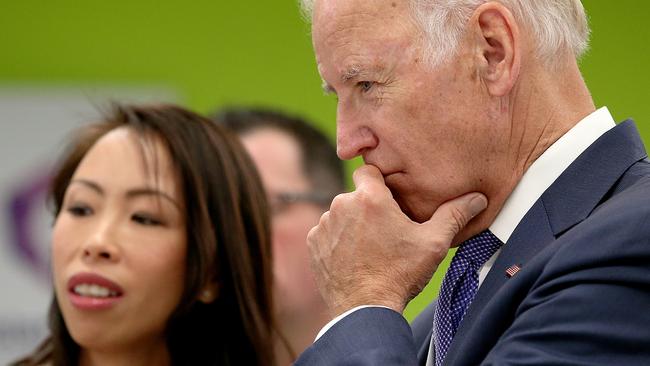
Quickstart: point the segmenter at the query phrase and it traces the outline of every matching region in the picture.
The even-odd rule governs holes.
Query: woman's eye
[[[132,220],[137,223],[142,225],[151,226],[157,226],[162,225],[161,221],[149,215],[141,214],[135,214],[133,215],[132,216]]]
[[[68,206],[67,211],[73,216],[82,217],[87,216],[92,214],[92,210],[90,207],[83,205],[73,205],[69,207]]]
[[[357,84],[363,93],[367,92],[371,90],[375,83],[370,81],[361,81],[357,83]]]

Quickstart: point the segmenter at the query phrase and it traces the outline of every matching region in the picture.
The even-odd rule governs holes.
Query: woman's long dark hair
[[[52,181],[50,196],[55,217],[59,214],[67,187],[76,169],[87,152],[99,138],[115,128],[126,127],[138,133],[142,144],[153,143],[152,138],[160,138],[168,149],[179,175],[186,204],[187,241],[188,245],[184,293],[178,307],[169,319],[165,334],[173,365],[274,365],[273,340],[274,324],[272,316],[271,285],[272,281],[271,265],[270,230],[265,195],[256,170],[236,137],[202,116],[174,105],[115,105],[103,122],[81,129],[66,154]],[[51,338],[23,364],[37,364],[49,359],[56,366],[78,364],[80,349],[70,336],[55,297],[52,303],[49,316]],[[198,301],[199,292],[210,282],[217,282],[219,291],[217,299],[208,305]]]

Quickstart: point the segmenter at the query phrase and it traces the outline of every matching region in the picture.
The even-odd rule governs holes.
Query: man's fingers
[[[315,238],[319,230],[321,230],[327,225],[329,221],[330,211],[328,210],[321,215],[319,222],[316,226],[312,227],[308,233],[307,238],[307,243],[308,243],[310,247],[315,244]]]
[[[380,170],[376,167],[372,165],[365,164],[355,170],[353,174],[353,181],[356,188],[358,189],[365,185],[371,185],[379,183],[383,186],[385,186],[383,177]]]
[[[466,226],[469,221],[485,209],[488,203],[487,199],[482,193],[470,193],[446,202],[438,208],[429,221],[422,224],[425,226],[441,240],[447,243],[451,243],[454,237]]]

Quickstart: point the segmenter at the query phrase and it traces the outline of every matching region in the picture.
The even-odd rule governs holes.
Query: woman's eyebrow
[[[71,181],[70,185],[77,183],[75,184],[80,184],[89,188],[97,193],[101,195],[104,195],[104,191],[101,186],[97,183],[91,180],[80,178],[78,178]]]
[[[140,187],[138,188],[134,188],[127,191],[126,196],[128,198],[133,198],[139,196],[145,196],[152,195],[161,197],[169,201],[180,210],[182,210],[180,204],[169,194],[158,189],[147,187]],[[91,180],[82,178],[79,178],[72,180],[70,184],[80,184],[89,188],[94,191],[100,195],[104,196],[105,192],[100,184]]]
[[[182,211],[179,203],[170,195],[160,190],[153,188],[144,187],[142,188],[137,188],[129,190],[126,194],[127,198],[133,198],[139,196],[148,196],[150,195],[162,197],[172,203],[177,209]]]

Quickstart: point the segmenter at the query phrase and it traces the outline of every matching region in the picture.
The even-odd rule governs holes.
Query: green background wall
[[[323,95],[312,52],[308,26],[302,22],[296,1],[227,1],[211,0],[175,1],[168,0],[56,1],[31,0],[23,1],[0,0],[0,87],[29,86],[61,86],[84,89],[100,86],[130,85],[162,87],[175,90],[187,105],[201,112],[207,112],[226,104],[256,104],[273,106],[304,115],[334,135],[335,101]],[[650,81],[650,31],[645,22],[650,14],[650,2],[639,0],[584,0],[592,28],[591,50],[580,64],[598,106],[608,105],[616,120],[634,117],[646,141],[650,142],[650,105],[648,101]],[[441,277],[439,273],[424,293],[411,303],[405,314],[411,319],[436,293]],[[0,121],[0,128],[5,128],[5,121]]]

